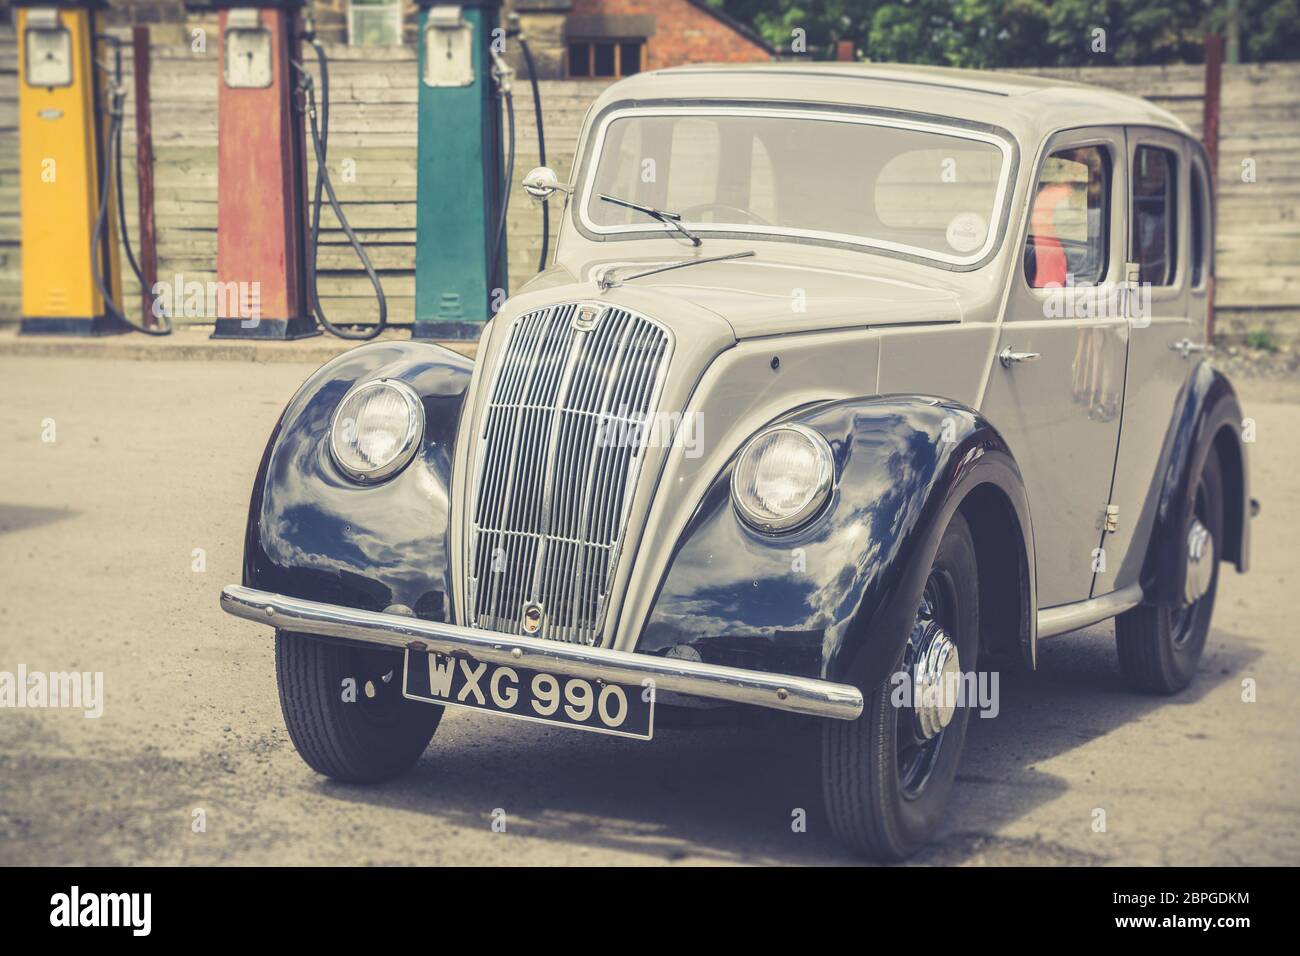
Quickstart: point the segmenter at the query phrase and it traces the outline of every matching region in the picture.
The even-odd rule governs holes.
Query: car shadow
[[[744,720],[712,719],[693,727],[659,727],[650,743],[572,731],[452,709],[417,768],[399,780],[376,788],[358,788],[320,780],[315,785],[324,798],[427,814],[455,827],[488,829],[500,817],[512,837],[628,852],[675,861],[763,864],[853,864],[860,861],[837,846],[824,822],[818,776],[819,730],[814,720],[764,713]],[[1087,784],[1041,771],[1038,766],[1163,707],[1192,707],[1211,690],[1247,669],[1258,654],[1247,638],[1214,632],[1194,685],[1177,697],[1143,696],[1127,689],[1118,675],[1112,626],[1107,624],[1042,643],[1037,673],[1001,673],[998,717],[972,720],[956,792],[940,837],[913,862],[955,864],[969,861],[1099,863],[1106,859],[1048,843],[999,838],[998,830],[1073,787]]]

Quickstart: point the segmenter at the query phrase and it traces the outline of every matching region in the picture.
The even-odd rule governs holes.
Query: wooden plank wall
[[[1217,302],[1219,331],[1233,336],[1266,327],[1287,338],[1300,337],[1300,167],[1291,157],[1300,153],[1300,62],[1224,66],[1220,156]],[[417,76],[413,48],[375,49],[330,47],[332,91],[330,169],[348,215],[382,274],[393,322],[413,320]],[[205,54],[193,53],[188,41],[160,42],[156,36],[153,51],[153,108],[160,277],[205,281],[215,277],[217,64],[213,44]],[[16,52],[11,28],[0,34],[0,319],[16,318],[19,308]],[[1203,68],[1192,66],[1114,67],[1034,71],[1144,95],[1180,116],[1199,134],[1202,118]],[[369,285],[327,206],[323,220],[328,226],[320,256],[322,302],[332,319],[364,321],[375,313]],[[548,159],[563,179],[569,174],[580,121],[605,81],[546,81],[542,85]],[[517,288],[537,267],[540,213],[514,188],[508,224],[511,287]],[[538,160],[529,84],[520,79],[515,86],[517,136],[516,183]],[[134,105],[128,98],[124,156],[134,162]],[[128,167],[126,198],[132,236],[136,235],[134,177]],[[138,313],[140,299],[133,280],[129,283],[128,306]],[[1243,161],[1253,160],[1255,182],[1243,181]]]

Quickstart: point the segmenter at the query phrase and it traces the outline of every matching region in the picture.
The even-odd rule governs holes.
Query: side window
[[[1140,145],[1135,152],[1133,174],[1133,215],[1131,239],[1132,260],[1140,265],[1139,282],[1155,286],[1174,285],[1177,259],[1177,223],[1176,158],[1170,150]]]
[[[1033,288],[1063,287],[1071,282],[1076,285],[1095,285],[1104,278],[1107,268],[1111,171],[1109,151],[1101,145],[1066,149],[1052,154],[1045,162],[1035,193],[1025,251],[1025,270],[1028,283]]]
[[[1196,289],[1202,286],[1206,277],[1208,257],[1208,233],[1209,205],[1203,172],[1199,163],[1191,163],[1191,195],[1190,199],[1191,233],[1191,286]]]

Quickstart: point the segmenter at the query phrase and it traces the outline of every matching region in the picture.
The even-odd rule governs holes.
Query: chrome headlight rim
[[[733,507],[746,526],[763,534],[776,535],[793,533],[803,529],[817,518],[825,509],[834,487],[835,473],[833,452],[825,436],[811,427],[798,423],[786,422],[763,428],[746,442],[737,458],[731,474],[730,490]],[[738,477],[742,472],[742,465],[762,440],[782,431],[795,433],[809,442],[818,455],[820,468],[807,501],[799,510],[785,517],[777,518],[755,512],[747,503],[737,484]]]
[[[359,484],[370,485],[382,482],[396,475],[413,459],[416,450],[422,442],[425,426],[424,410],[418,395],[407,383],[397,379],[383,378],[369,381],[354,387],[347,392],[331,416],[329,432],[329,446],[331,459],[345,476]],[[356,398],[366,392],[386,387],[401,396],[408,410],[407,429],[398,453],[388,462],[377,468],[369,470],[359,470],[348,465],[338,450],[338,428],[343,410]]]

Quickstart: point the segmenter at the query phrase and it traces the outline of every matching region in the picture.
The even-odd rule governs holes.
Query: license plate
[[[403,694],[408,699],[488,711],[506,716],[597,732],[648,740],[653,736],[654,693],[652,688],[557,675],[518,666],[486,663],[440,653],[407,649],[404,663]]]

